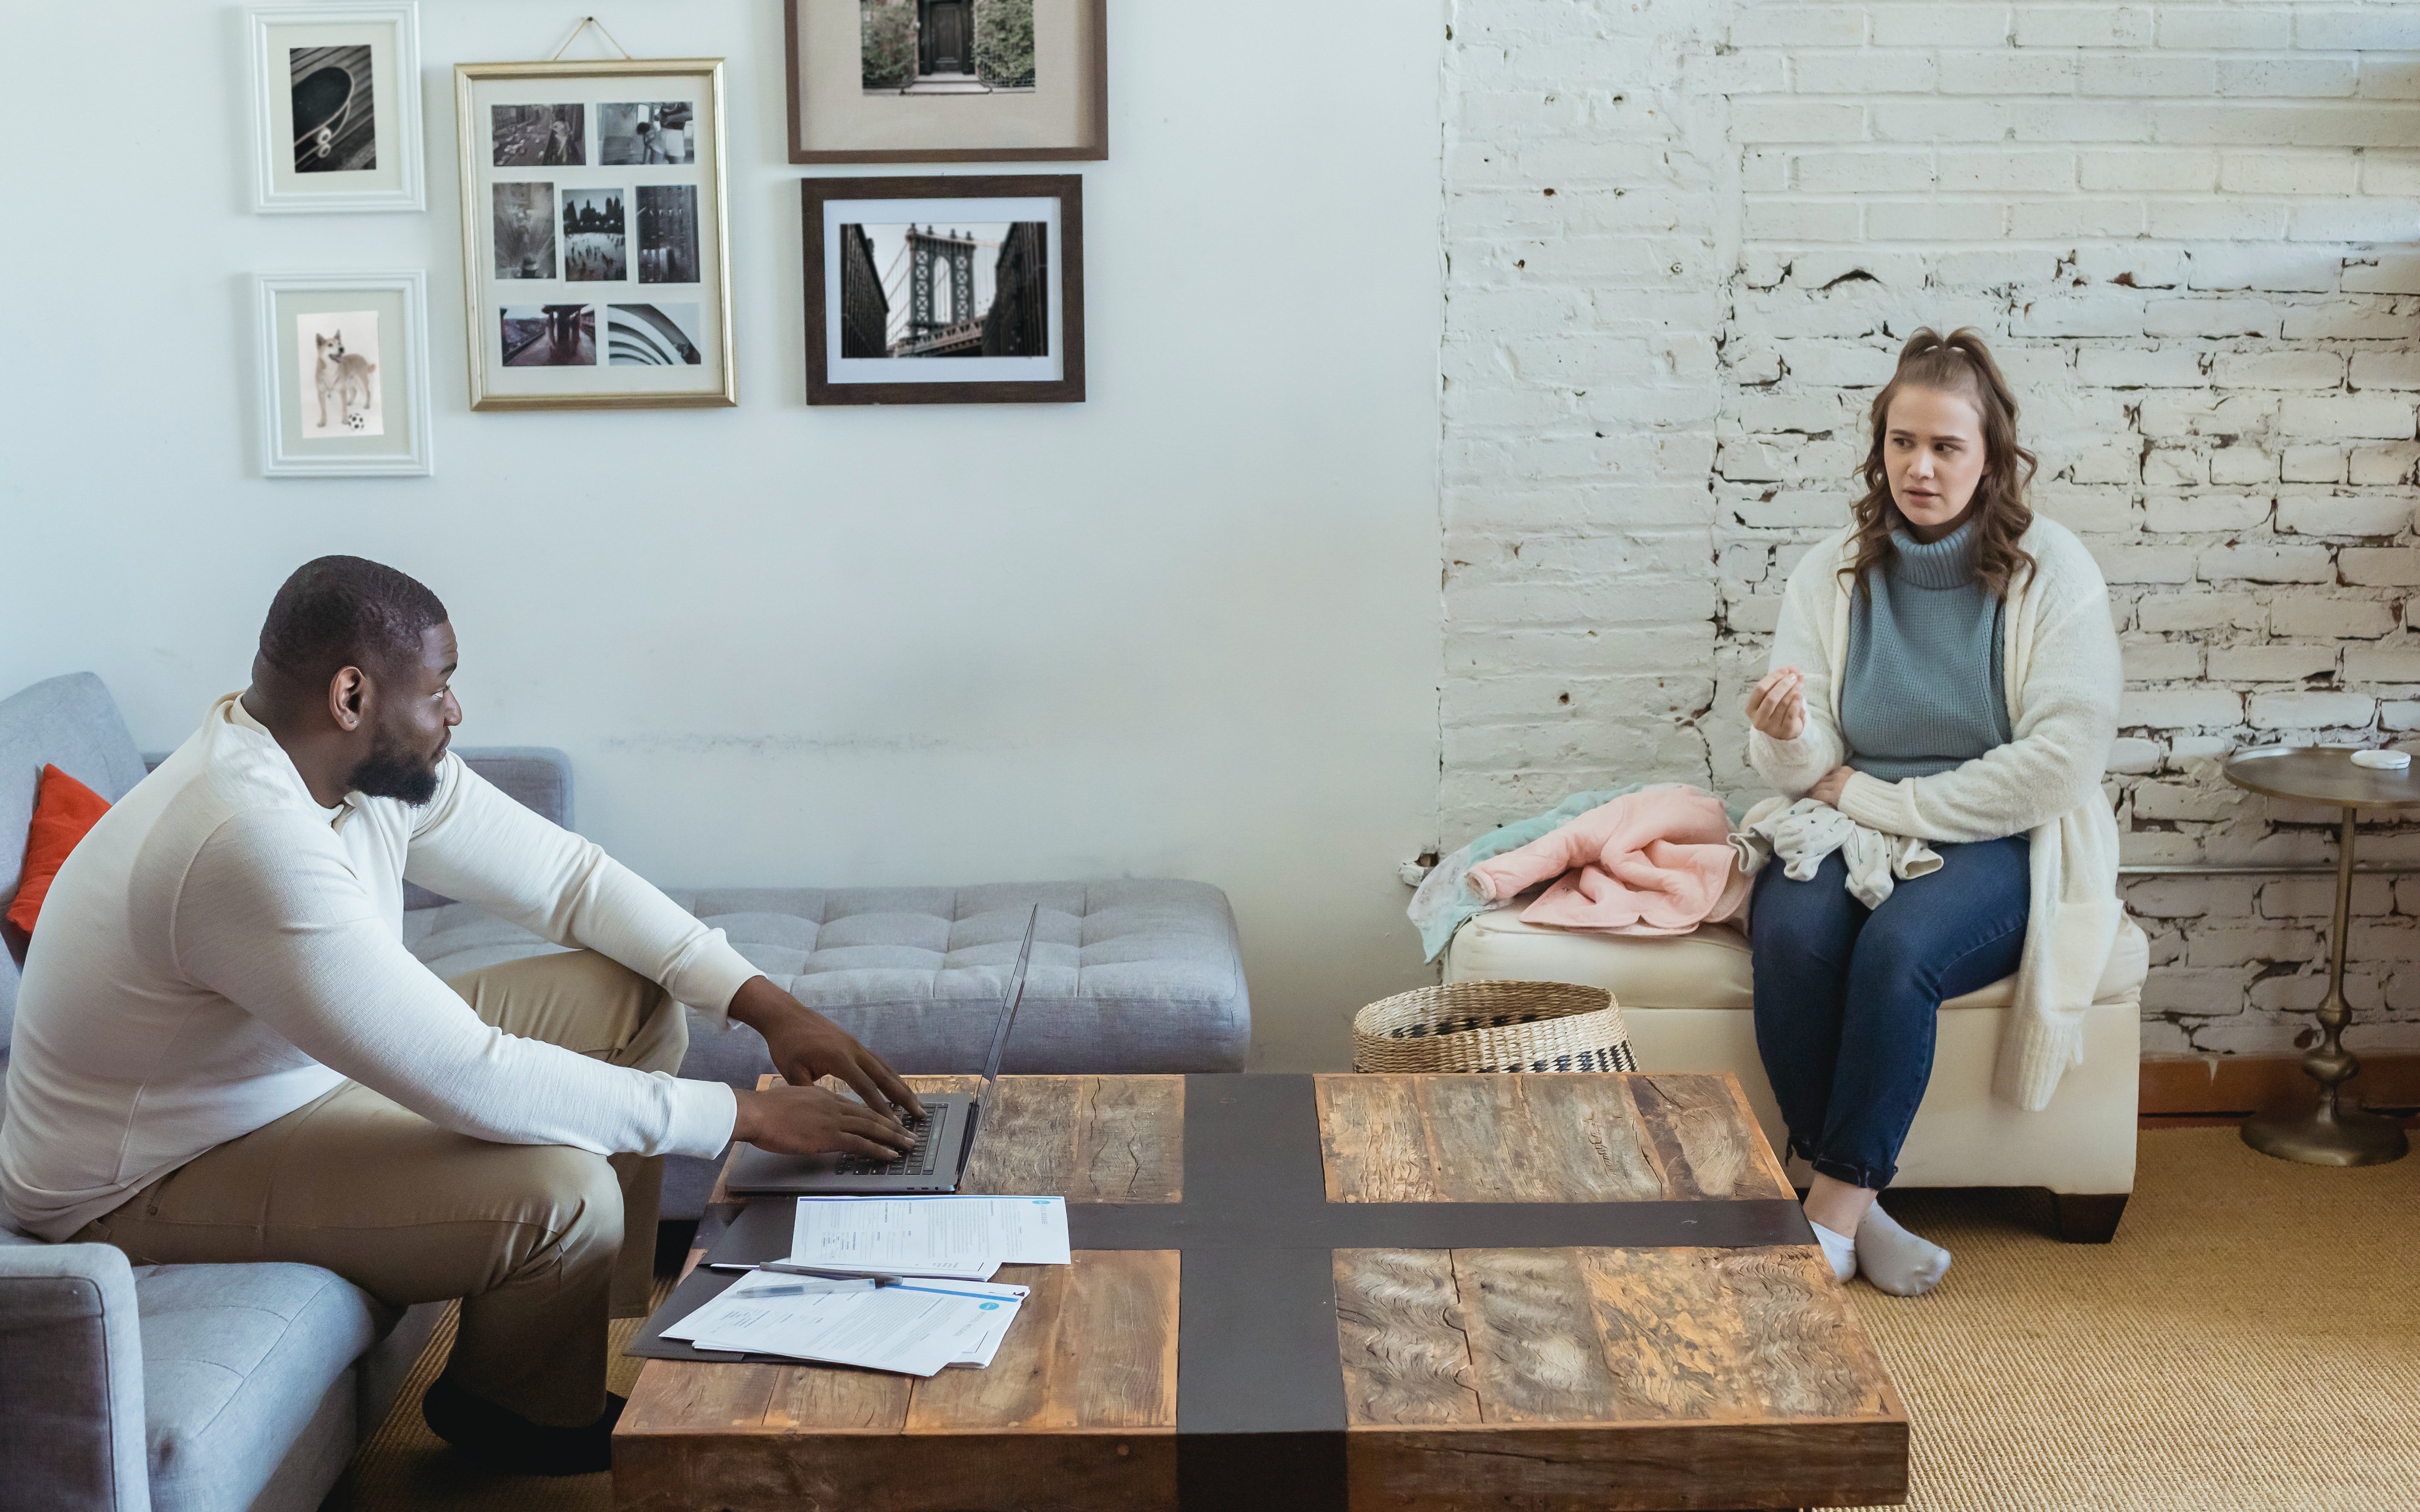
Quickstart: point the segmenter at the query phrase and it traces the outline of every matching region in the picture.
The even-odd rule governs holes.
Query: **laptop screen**
[[[986,1092],[997,1080],[1013,1023],[1025,987],[1038,920],[1039,907],[1037,903],[1032,907],[1018,955],[1003,998],[1003,1008],[996,1023],[995,1036],[982,1073]]]

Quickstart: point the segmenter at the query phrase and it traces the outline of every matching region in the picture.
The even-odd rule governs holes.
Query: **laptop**
[[[1001,1005],[979,1092],[921,1095],[925,1116],[903,1120],[917,1138],[914,1149],[887,1161],[857,1154],[792,1155],[771,1152],[742,1142],[730,1163],[727,1189],[735,1194],[830,1195],[955,1192],[970,1159],[985,1100],[993,1090],[1025,984],[1038,919],[1038,904],[1033,907]]]

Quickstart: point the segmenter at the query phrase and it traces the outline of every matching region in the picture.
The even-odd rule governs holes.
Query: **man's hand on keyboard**
[[[738,1091],[734,1138],[780,1153],[813,1154],[830,1152],[861,1155],[885,1163],[915,1146],[915,1134],[891,1116],[827,1088],[795,1084],[758,1091]]]
[[[878,1056],[836,1026],[759,974],[744,984],[729,1005],[728,1018],[756,1029],[766,1039],[775,1069],[793,1085],[806,1086],[826,1074],[846,1083],[870,1108],[901,1107],[915,1115],[923,1111],[914,1093]]]

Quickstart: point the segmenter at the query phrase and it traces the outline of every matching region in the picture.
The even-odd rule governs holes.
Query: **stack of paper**
[[[664,1337],[688,1340],[701,1349],[769,1354],[928,1377],[952,1364],[985,1366],[990,1363],[1030,1288],[969,1283],[877,1286],[872,1281],[817,1283],[772,1272],[757,1272],[731,1286],[714,1302],[663,1331]]]
[[[788,1272],[758,1271],[743,1277],[710,1303],[663,1331],[663,1337],[690,1341],[700,1349],[768,1354],[929,1377],[950,1365],[988,1366],[1031,1288],[988,1282],[1002,1264],[1067,1264],[1071,1261],[1063,1197],[923,1197],[919,1198],[800,1198],[795,1219],[791,1262],[823,1270],[881,1277],[883,1281],[811,1279]]]
[[[939,1196],[909,1198],[851,1197],[798,1199],[790,1259],[800,1264],[847,1272],[986,1280],[1003,1264],[1070,1264],[1064,1201],[1062,1197]]]

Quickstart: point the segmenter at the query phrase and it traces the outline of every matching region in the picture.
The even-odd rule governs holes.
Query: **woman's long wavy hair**
[[[2017,402],[1978,331],[1965,326],[1944,337],[1931,328],[1918,329],[1904,345],[1892,379],[1875,395],[1870,411],[1870,446],[1859,472],[1867,491],[1853,506],[1854,537],[1851,563],[1841,570],[1862,590],[1869,569],[1886,563],[1894,553],[1891,532],[1908,525],[1890,494],[1885,451],[1889,407],[1900,391],[1914,387],[1961,395],[1974,404],[1981,419],[1986,456],[1983,473],[1964,518],[1977,527],[1976,577],[1994,598],[2005,598],[2021,573],[2030,573],[2036,563],[2017,543],[2034,519],[2025,493],[2037,467],[2037,457],[2017,443]]]

